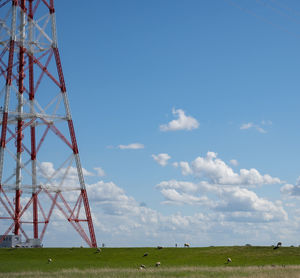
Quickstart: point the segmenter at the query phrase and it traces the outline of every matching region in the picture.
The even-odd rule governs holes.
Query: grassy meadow
[[[251,277],[261,278],[266,277],[300,277],[300,247],[282,247],[275,250],[271,247],[236,246],[236,247],[178,248],[102,248],[99,254],[92,248],[51,248],[29,249],[0,249],[0,277],[107,277],[111,278],[140,277]],[[156,262],[161,262],[161,267],[155,267]],[[233,262],[226,263],[229,256]],[[145,265],[145,269],[140,269],[141,265]],[[47,262],[50,257],[52,262]],[[142,256],[147,252],[148,256]]]

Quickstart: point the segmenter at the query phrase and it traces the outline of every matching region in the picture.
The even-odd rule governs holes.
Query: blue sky
[[[92,173],[99,166],[105,173],[86,177],[98,243],[104,242],[109,246],[173,245],[188,242],[195,246],[245,244],[270,245],[280,241],[288,245],[298,245],[299,226],[298,219],[300,192],[296,181],[300,175],[299,121],[300,85],[299,81],[300,69],[300,2],[290,0],[263,0],[251,1],[223,0],[215,1],[183,0],[145,1],[135,0],[91,1],[87,4],[71,4],[66,1],[55,1],[59,46],[83,168]],[[44,245],[56,245],[49,232]],[[76,245],[75,235],[67,243]]]

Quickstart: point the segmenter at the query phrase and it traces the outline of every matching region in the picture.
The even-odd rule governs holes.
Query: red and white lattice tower
[[[54,216],[64,218],[70,223],[90,247],[97,247],[91,214],[71,115],[61,63],[57,42],[54,0],[0,0],[0,75],[1,80],[0,103],[1,130],[0,147],[0,231],[2,235],[0,242],[10,233],[42,241],[49,222]],[[58,216],[54,212],[60,212]]]

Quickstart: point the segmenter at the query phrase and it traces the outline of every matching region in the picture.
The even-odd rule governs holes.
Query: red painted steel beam
[[[14,52],[14,47],[15,43],[14,40],[11,40],[10,43],[9,58],[7,72],[6,83],[6,87],[9,86],[11,86],[12,76],[12,68]],[[7,123],[8,117],[8,111],[3,111],[2,125],[1,136],[0,146],[4,149],[6,144]]]
[[[82,188],[81,193],[83,197],[83,201],[87,218],[88,222],[88,226],[90,234],[92,245],[92,247],[97,247],[96,237],[95,236],[93,224],[90,209],[88,199],[88,197],[85,189],[83,189]]]
[[[72,120],[68,120],[68,124],[71,138],[72,144],[73,153],[76,154],[78,154],[78,147],[75,134],[74,128]]]
[[[34,238],[37,239],[38,237],[38,214],[37,197],[37,193],[33,193],[32,195],[33,199],[33,228]]]
[[[47,68],[44,67],[38,59],[37,59],[31,54],[26,50],[27,54],[27,55],[32,56],[34,63],[38,65],[39,66],[41,70],[43,70],[54,83],[60,88],[61,88],[61,84],[52,76],[54,75],[51,75],[47,69]]]
[[[21,154],[23,150],[22,147],[22,142],[23,136],[22,132],[23,124],[24,123],[22,118],[19,117],[17,127],[17,157],[18,159],[16,167],[16,184],[18,187],[15,194],[15,225],[14,234],[19,236],[21,227],[20,223],[21,203],[21,196],[22,192],[19,187],[21,182],[21,166],[20,164]],[[23,99],[24,85],[24,81],[25,75],[24,70],[25,60],[24,58],[25,54],[25,49],[21,38],[21,44],[19,47],[19,66],[18,70],[19,74],[18,79],[18,90],[19,94],[18,99],[18,112],[21,113],[23,108],[22,97]],[[21,22],[23,19],[23,12],[26,12],[26,0],[20,0],[20,6],[23,11],[21,14]],[[22,39],[23,31],[21,26],[21,32],[20,36]],[[23,22],[20,23],[23,24]],[[25,26],[22,27],[25,28]]]
[[[15,205],[15,210],[14,225],[15,223],[14,233],[15,235],[19,235],[20,233],[20,216],[19,218],[20,212],[21,211],[20,204],[21,190],[17,189],[19,190],[16,190]]]
[[[59,52],[57,47],[53,47],[53,50],[54,54],[57,67],[57,69],[58,73],[61,86],[61,89],[64,94],[66,91],[66,87],[63,73],[62,68]]]

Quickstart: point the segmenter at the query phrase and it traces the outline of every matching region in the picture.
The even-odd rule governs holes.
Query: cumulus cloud
[[[138,149],[144,149],[144,145],[140,143],[131,143],[133,144],[123,145],[118,145],[117,149],[118,148],[122,150],[127,149],[137,150]]]
[[[157,155],[152,154],[152,157],[158,164],[162,166],[166,166],[168,162],[169,159],[171,159],[171,155],[170,157],[167,153],[161,153]]]
[[[192,193],[198,191],[198,186],[192,182],[180,181],[175,180],[172,180],[168,181],[163,181],[157,185],[156,186],[157,189],[164,190],[172,189],[179,190],[183,190],[181,191]]]
[[[283,186],[282,186],[280,190],[282,194],[288,197],[293,198],[300,198],[300,177],[298,177],[298,178],[295,185],[291,184],[286,184]]]
[[[106,214],[110,214],[117,215],[131,211],[133,203],[134,203],[134,199],[126,195],[123,189],[122,189],[112,182],[108,182],[98,181],[98,182],[87,187],[89,196],[90,196],[90,200],[94,202],[102,205],[102,209],[104,209]]]
[[[160,130],[163,131],[169,131],[186,130],[190,130],[197,129],[199,126],[199,122],[194,118],[190,116],[187,116],[183,110],[181,109],[174,109],[173,108],[172,113],[177,119],[171,121],[167,124],[160,125]]]
[[[237,186],[224,187],[203,181],[198,183],[197,183],[172,180],[159,183],[156,187],[161,193],[166,200],[162,203],[181,205],[185,204],[194,206],[195,205],[205,206],[207,208],[222,213],[223,217],[230,221],[258,222],[271,221],[284,221],[288,219],[287,214],[281,204],[272,202],[264,198],[259,197],[256,193],[245,188],[241,188]],[[210,194],[210,199],[207,194]]]
[[[277,201],[273,202],[257,195],[257,193],[247,188],[248,187],[254,188],[259,185],[277,184],[284,183],[279,178],[273,177],[267,174],[261,174],[257,169],[241,169],[236,173],[231,167],[218,157],[215,152],[207,152],[206,156],[197,158],[191,162],[182,161],[173,163],[174,167],[179,168],[184,176],[192,176],[203,179],[198,182],[182,181],[175,180],[163,181],[156,185],[156,189],[158,189],[164,198],[163,204],[200,206],[205,210],[212,211],[221,217],[223,221],[242,222],[259,222],[288,221],[288,216],[281,203]],[[231,164],[238,164],[236,160],[230,160]]]
[[[56,168],[52,162],[43,162],[38,164],[38,174],[39,184],[44,188],[51,191],[69,191],[76,190],[80,189],[79,179],[77,169],[75,166],[61,167]],[[82,173],[84,177],[94,176],[95,175],[91,172],[82,167]],[[69,164],[73,163],[70,159]]]
[[[200,205],[205,204],[209,202],[209,199],[205,196],[200,197],[189,194],[183,193],[179,193],[177,190],[173,189],[162,189],[161,192],[164,197],[165,197],[166,201],[162,203],[166,203],[185,204],[191,204],[195,205],[199,204]]]
[[[287,214],[282,206],[277,203],[274,203],[264,198],[258,197],[256,193],[245,188],[233,187],[228,188],[222,188],[220,193],[220,197],[221,201],[217,205],[215,209],[219,210],[223,212],[235,212],[227,215],[228,220],[238,220],[257,221],[261,222],[268,221],[276,221],[287,220],[288,218]]]
[[[93,210],[98,212],[94,216],[97,229],[100,229],[101,233],[107,233],[109,238],[114,237],[120,238],[121,234],[123,239],[131,237],[131,242],[136,242],[140,236],[145,245],[145,236],[159,243],[157,240],[169,240],[171,231],[175,232],[188,231],[194,223],[204,224],[205,217],[202,214],[198,213],[193,217],[189,216],[183,216],[179,214],[174,214],[166,216],[153,209],[143,206],[132,197],[127,195],[125,191],[114,183],[112,182],[97,181],[99,182],[92,184],[87,187],[89,198]],[[102,224],[104,221],[105,225]]]
[[[113,182],[105,182],[101,180],[92,184],[86,183],[95,230],[99,238],[109,246],[144,246],[171,245],[182,242],[190,242],[194,245],[244,244],[246,240],[251,243],[251,239],[258,244],[265,244],[269,239],[278,238],[281,229],[275,229],[277,221],[287,221],[287,215],[280,202],[272,202],[259,196],[255,192],[235,184],[226,186],[217,183],[213,183],[213,179],[207,177],[209,172],[213,177],[215,172],[206,170],[200,175],[206,179],[198,182],[171,180],[163,181],[157,184],[156,189],[160,191],[164,199],[163,204],[172,205],[193,206],[193,213],[190,209],[184,210],[186,214],[178,213],[164,214],[158,210],[142,205],[141,202],[148,202],[148,200],[137,200],[123,189]],[[49,225],[49,234],[65,233],[67,238],[62,245],[75,246],[82,244],[78,238],[72,237],[66,218],[55,208],[52,220],[58,221],[56,225]],[[174,165],[189,175],[198,175],[197,168],[191,163],[185,163],[179,162]],[[55,172],[54,164],[43,162],[42,166],[47,177]],[[67,182],[75,182],[76,174],[76,168],[69,168],[70,177]],[[210,152],[204,159],[213,161],[216,165],[217,154]],[[88,171],[84,170],[87,178],[93,174]],[[221,180],[222,175],[217,176],[216,181]],[[70,204],[75,204],[75,197]],[[222,239],[217,235],[222,232]],[[44,245],[48,246],[47,241],[47,237]],[[73,192],[63,192],[70,195]],[[257,240],[257,234],[262,241]],[[83,208],[80,213],[85,213]],[[234,237],[231,236],[234,230]],[[243,225],[238,224],[243,221]]]
[[[47,178],[52,177],[56,178],[60,178],[65,175],[65,178],[72,179],[78,179],[77,168],[73,166],[56,168],[52,162],[43,162],[38,165],[41,175],[41,177]],[[84,176],[93,176],[95,175],[91,172],[90,172],[84,168],[82,168],[82,172]]]
[[[96,171],[97,175],[97,176],[102,177],[104,177],[106,174],[104,170],[100,167],[95,167],[94,170]]]
[[[190,163],[186,162],[179,162],[178,164],[180,167],[183,175],[190,175],[192,174],[198,177],[203,177],[207,179],[210,183],[226,185],[234,185],[253,186],[267,184],[279,184],[283,182],[278,178],[274,178],[267,174],[264,175],[260,174],[258,170],[251,168],[250,170],[246,169],[240,169],[239,173],[237,173],[221,159],[217,158],[217,154],[214,152],[207,152],[206,157],[198,157]]]
[[[189,175],[193,173],[192,168],[191,170],[190,166],[188,162],[181,161],[183,162],[175,162],[174,161],[173,166],[176,168],[180,167],[183,175],[185,176]]]

